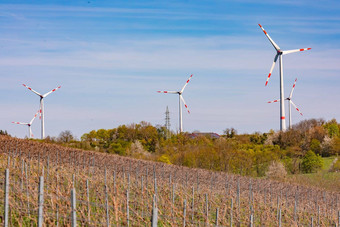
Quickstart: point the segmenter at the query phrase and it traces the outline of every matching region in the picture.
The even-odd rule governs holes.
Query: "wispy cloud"
[[[212,37],[208,38],[185,38],[146,40],[123,40],[115,45],[88,43],[90,44],[69,42],[51,43],[47,45],[39,43],[23,43],[22,46],[33,45],[26,50],[22,49],[21,53],[11,57],[4,56],[0,56],[0,65],[8,67],[15,66],[19,66],[23,67],[34,66],[89,68],[114,69],[133,69],[138,70],[155,69],[168,69],[173,68],[184,69],[245,70],[262,70],[266,66],[265,62],[268,62],[268,68],[274,55],[274,50],[272,51],[269,42],[265,40],[241,37]],[[336,57],[339,49],[326,50],[319,46],[309,52],[290,55],[284,58],[296,60],[302,59],[300,64],[292,67],[314,69],[340,70],[340,66],[335,62],[339,62],[340,57]],[[308,64],[303,61],[306,56],[308,60]],[[44,51],[44,49],[51,50],[55,49],[57,51]],[[300,45],[294,48],[302,48]]]

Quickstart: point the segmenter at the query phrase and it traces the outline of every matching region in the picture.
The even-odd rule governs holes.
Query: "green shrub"
[[[300,172],[300,168],[299,168],[301,161],[301,159],[296,157],[294,157],[292,158],[287,156],[285,157],[281,160],[285,167],[288,172],[288,173],[292,174],[296,174]]]
[[[305,155],[302,160],[301,167],[302,172],[307,173],[311,173],[316,172],[323,167],[323,162],[322,158],[318,155],[316,155],[313,151],[309,150]]]
[[[321,144],[319,140],[317,139],[312,139],[310,144],[310,148],[314,153],[319,154],[321,153]]]
[[[163,155],[159,157],[158,160],[160,162],[162,162],[168,164],[172,164],[168,156],[167,155]]]

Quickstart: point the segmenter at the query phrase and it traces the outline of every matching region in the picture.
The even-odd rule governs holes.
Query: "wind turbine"
[[[43,99],[53,92],[59,89],[60,88],[62,87],[60,86],[50,91],[43,95],[39,93],[31,88],[24,84],[22,85],[24,86],[34,93],[40,97],[40,102],[41,118],[41,139],[44,139],[45,137],[44,119],[44,106]]]
[[[34,120],[41,111],[39,108],[38,112],[37,112],[29,123],[17,122],[11,122],[15,124],[26,125],[28,126],[29,134],[28,138],[29,137],[30,138],[34,137],[32,132],[31,130],[31,126]]]
[[[190,112],[186,103],[183,97],[182,98],[182,94],[185,88],[189,82],[193,75],[190,75],[189,79],[186,82],[180,91],[158,91],[156,92],[161,93],[178,94],[179,96],[179,129],[181,134],[183,130],[182,117],[182,108],[181,101],[182,101],[188,112],[190,115]]]
[[[272,65],[268,76],[266,81],[265,86],[267,85],[274,67],[277,60],[279,58],[280,81],[280,130],[285,132],[286,128],[285,118],[284,99],[284,95],[283,76],[283,69],[282,56],[287,54],[308,50],[312,49],[310,48],[297,49],[285,51],[281,50],[279,46],[273,41],[269,35],[261,25],[259,23],[259,25],[275,49],[276,49],[277,53],[274,58],[274,61]]]
[[[287,100],[289,103],[289,129],[292,129],[292,124],[291,109],[291,105],[293,105],[298,112],[299,112],[301,116],[303,115],[300,111],[298,107],[296,106],[292,100],[292,97],[295,86],[296,86],[297,78],[296,78],[293,85],[290,95],[284,100]],[[272,103],[280,101],[280,99],[272,101],[267,102],[269,103]]]

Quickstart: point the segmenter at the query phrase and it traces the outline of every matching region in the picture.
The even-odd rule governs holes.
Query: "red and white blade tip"
[[[296,78],[293,85],[293,88],[295,88],[297,80],[297,78]]]
[[[29,123],[17,122],[13,122],[11,123],[18,124],[27,124]]]
[[[280,101],[280,98],[279,100],[269,101],[266,103],[272,103]]]
[[[56,91],[56,90],[61,88],[61,86],[58,86],[58,87],[52,90],[52,92]]]
[[[263,28],[261,24],[258,24],[265,34],[267,34],[267,33],[264,28]]]
[[[190,80],[193,76],[193,75],[192,73],[182,88],[180,92],[182,93],[189,82]]]
[[[266,81],[265,85],[266,87],[271,76],[271,73],[269,73],[269,74]]]
[[[298,107],[297,107],[293,101],[291,101],[291,103],[296,109],[300,114],[302,117],[303,115],[300,111]]]
[[[189,82],[193,75],[192,73],[186,83],[188,83]]]
[[[190,114],[190,112],[187,105],[185,103],[185,106],[189,114]]]
[[[296,109],[300,114],[302,117],[303,115],[297,107],[296,108]]]
[[[274,58],[274,60],[270,69],[270,71],[267,78],[265,85],[266,87],[271,76],[277,60],[278,58],[278,54],[276,54]]]

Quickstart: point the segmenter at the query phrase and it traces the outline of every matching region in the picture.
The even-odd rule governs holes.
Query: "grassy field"
[[[290,175],[287,177],[287,181],[291,183],[296,183],[308,186],[316,187],[330,191],[335,191],[340,192],[340,172],[329,172],[329,168],[330,169],[332,164],[336,157],[334,155],[333,157],[329,157],[323,158],[324,164],[323,169],[316,173],[304,174],[300,174]]]

